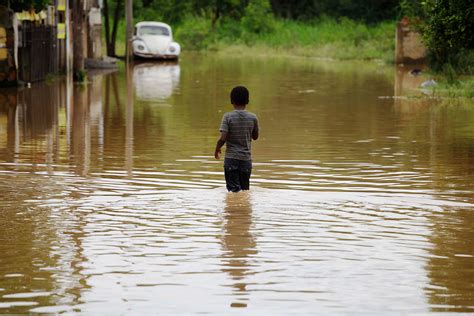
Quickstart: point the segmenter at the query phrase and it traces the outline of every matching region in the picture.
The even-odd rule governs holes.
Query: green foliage
[[[272,9],[276,15],[287,19],[310,20],[323,16],[340,17],[346,17],[354,20],[363,21],[369,23],[376,23],[380,21],[394,19],[399,8],[399,0],[367,0],[363,1],[357,0],[299,0],[295,1],[281,0],[271,0]]]
[[[86,70],[80,70],[74,73],[74,81],[77,82],[81,83],[85,82],[87,78],[87,74]]]
[[[458,77],[463,74],[474,74],[474,2],[471,0],[400,0],[400,6],[401,14],[409,16],[411,21],[415,21],[415,27],[419,29],[423,35],[423,39],[428,48],[428,60],[431,67],[434,71],[443,74],[448,84],[455,85],[459,83]]]
[[[229,17],[235,19],[239,19],[243,16],[245,8],[248,4],[248,0],[200,0],[198,1],[193,1],[193,8],[195,12],[204,12],[208,14],[210,13],[213,19],[218,19],[222,17]]]
[[[50,84],[54,82],[56,80],[57,76],[57,75],[50,73],[48,73],[45,78],[45,82],[48,84]]]
[[[426,0],[425,7],[427,19],[423,32],[424,39],[428,47],[429,51],[430,63],[433,69],[439,71],[446,67],[445,65],[449,64],[461,72],[468,72],[472,73],[474,42],[474,3],[470,0]]]
[[[251,0],[245,9],[245,13],[242,19],[242,26],[249,32],[258,34],[261,33],[266,33],[271,31],[275,28],[274,19],[271,10],[270,4],[268,0]]]
[[[393,62],[395,22],[385,22],[374,26],[370,26],[348,19],[338,21],[333,18],[325,17],[316,22],[312,23],[278,19],[272,20],[272,30],[265,32],[257,33],[251,32],[241,27],[241,23],[232,19],[223,19],[217,29],[213,30],[209,27],[210,21],[204,18],[188,17],[181,25],[177,26],[175,33],[177,41],[184,47],[188,49],[214,49],[241,54],[249,53],[249,46],[252,54],[287,54],[325,58],[350,59],[381,59],[389,62]]]
[[[465,98],[470,99],[474,98],[474,77],[470,76],[471,77],[456,77],[454,82],[450,82],[449,78],[443,75],[444,76],[439,78],[439,85],[433,92],[435,96],[451,98]]]
[[[185,49],[203,49],[207,47],[212,40],[213,36],[210,25],[209,21],[207,19],[193,16],[189,16],[175,31],[175,37],[181,44]]]
[[[454,68],[451,64],[447,63],[443,65],[442,71],[449,85],[457,84],[458,82],[457,78],[458,76],[455,69]]]
[[[423,19],[426,17],[426,13],[425,9],[424,2],[419,0],[400,0],[399,6],[400,8],[400,15],[410,17],[412,21],[418,19]]]
[[[220,20],[228,18],[240,20],[253,14],[266,19],[276,17],[288,19],[310,21],[325,16],[337,18],[343,17],[372,24],[385,20],[392,20],[397,17],[401,7],[406,7],[409,2],[417,3],[419,0],[363,0],[296,0],[292,1],[286,0],[133,0],[135,17],[141,20],[157,19],[174,25],[178,24],[190,15],[208,18],[214,28]],[[118,0],[108,0],[109,7],[114,7]],[[267,23],[263,23],[263,27],[267,28]],[[31,0],[18,0],[22,1],[33,1]]]
[[[35,9],[36,13],[44,9],[47,5],[51,3],[51,1],[49,0],[0,0],[0,5],[8,6],[9,5],[12,10],[16,12],[20,12],[24,10],[30,10],[31,8]]]
[[[174,0],[154,0],[152,1],[134,1],[134,11],[138,16],[142,20],[154,20],[165,21],[168,23],[175,24],[181,22],[185,15],[192,11],[192,1]]]

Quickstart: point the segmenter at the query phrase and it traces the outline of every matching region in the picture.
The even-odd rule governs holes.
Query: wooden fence
[[[18,52],[19,58],[19,80],[26,82],[33,82],[43,80],[47,77],[48,74],[58,74],[58,66],[56,32],[56,28],[48,25],[36,25],[32,22],[28,22],[24,21],[20,29],[20,47]]]

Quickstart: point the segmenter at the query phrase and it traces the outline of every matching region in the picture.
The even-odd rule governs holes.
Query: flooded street
[[[126,71],[92,76],[88,85],[74,85],[62,78],[50,83],[36,83],[30,88],[0,90],[0,313],[68,313],[82,315],[101,315],[203,313],[219,315],[247,312],[253,314],[401,314],[439,312],[474,312],[474,104],[405,97],[416,84],[406,70],[370,63],[347,63],[309,59],[228,57],[187,54],[176,64],[137,63],[126,77]],[[221,116],[231,109],[228,95],[232,86],[244,84],[251,90],[248,110],[257,114],[261,126],[260,139],[253,144],[254,166],[249,193],[227,194],[221,163],[213,158]]]

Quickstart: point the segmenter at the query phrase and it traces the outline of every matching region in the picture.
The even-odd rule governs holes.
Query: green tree
[[[399,0],[317,0],[297,0],[293,1],[281,0],[271,0],[272,9],[277,16],[290,19],[310,20],[324,15],[334,17],[347,17],[351,19],[372,23],[395,18],[399,9]]]
[[[139,12],[140,18],[143,18],[143,20],[157,20],[172,24],[180,23],[185,16],[192,12],[192,6],[193,2],[188,0],[143,0],[141,1],[134,1],[134,11]]]
[[[116,49],[115,51],[116,44],[117,34],[119,22],[123,17],[124,4],[123,0],[118,0],[114,1],[115,7],[112,19],[112,29],[110,29],[110,14],[109,9],[112,1],[107,0],[103,0],[103,10],[105,29],[105,35],[107,55],[114,57],[116,56]]]
[[[240,19],[243,15],[248,2],[247,0],[204,0],[200,1],[195,1],[193,5],[194,12],[202,12],[206,15],[211,14],[211,26],[214,30],[218,21],[222,18],[227,17],[236,19]]]
[[[429,0],[424,3],[427,20],[426,20],[423,31],[424,38],[429,50],[430,63],[435,70],[440,70],[450,64],[459,70],[465,72],[472,71],[474,59],[472,50],[474,49],[474,2],[471,0]]]
[[[16,12],[20,12],[24,10],[29,10],[32,8],[37,12],[38,12],[44,9],[51,1],[49,0],[0,0],[0,5],[9,6],[12,10]]]
[[[274,20],[270,4],[268,0],[250,0],[250,1],[245,10],[244,15],[242,19],[242,24],[247,31],[254,33],[263,33],[271,31],[274,27]]]

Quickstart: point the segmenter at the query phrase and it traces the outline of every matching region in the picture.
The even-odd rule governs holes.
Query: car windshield
[[[169,29],[165,28],[167,27],[159,26],[147,25],[145,26],[141,26],[138,31],[138,35],[160,35],[169,36],[170,34]]]

